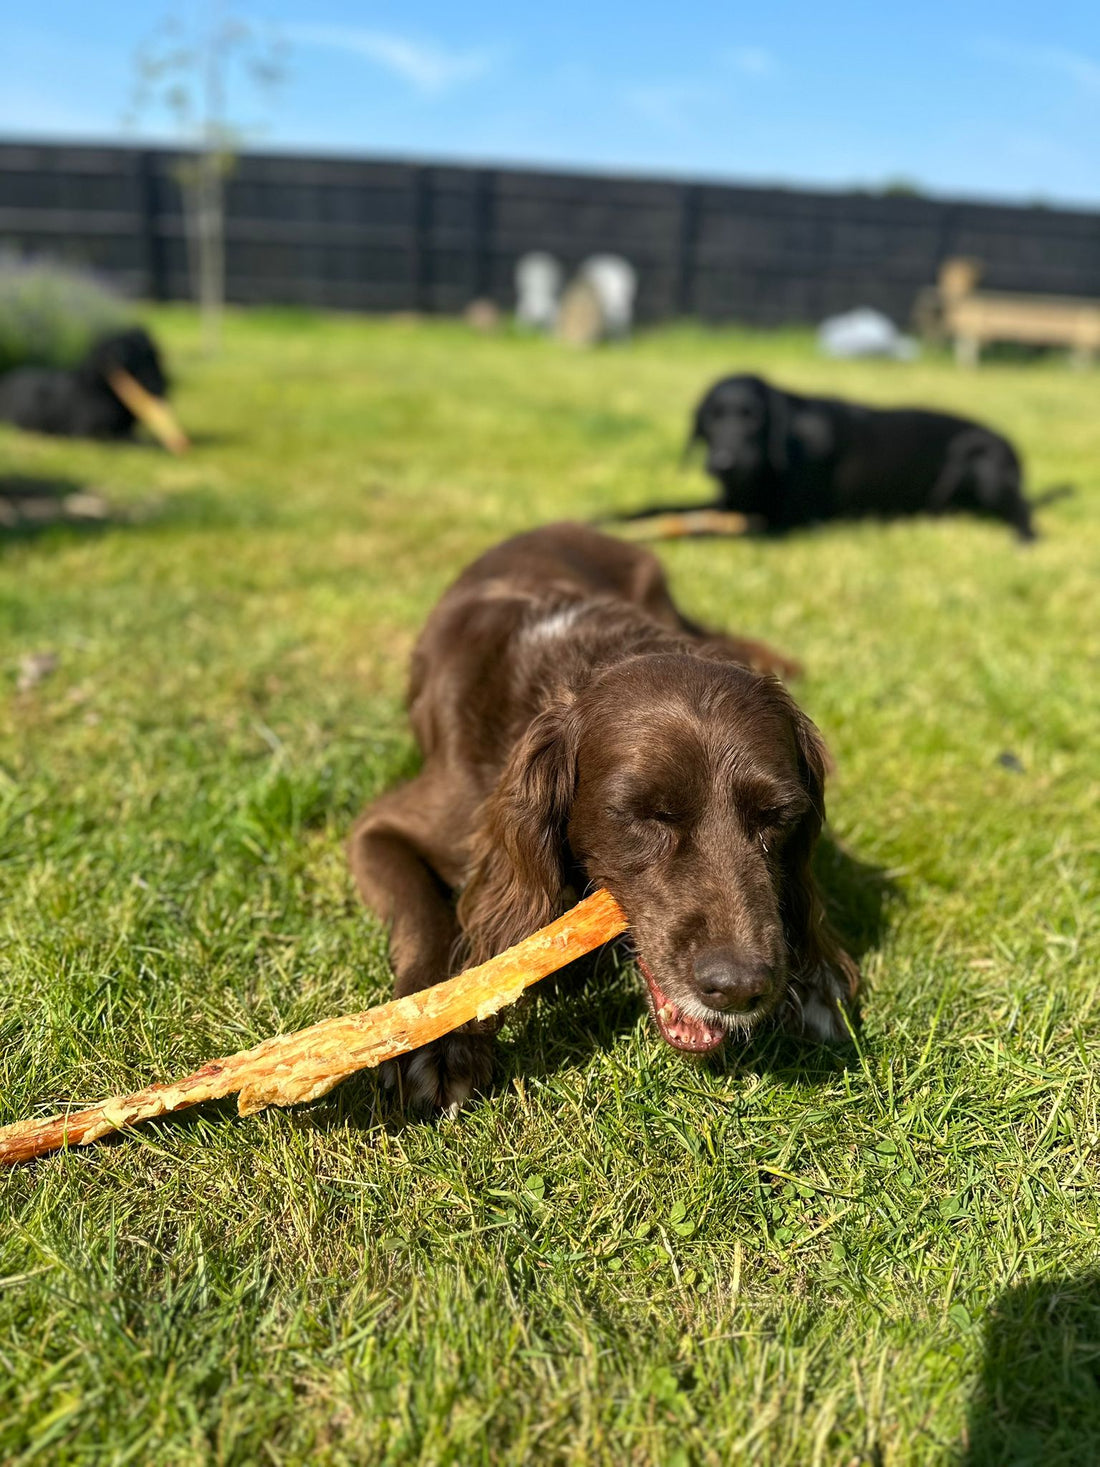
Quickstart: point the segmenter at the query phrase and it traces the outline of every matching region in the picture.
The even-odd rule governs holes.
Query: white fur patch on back
[[[530,640],[544,641],[551,640],[564,634],[573,624],[583,610],[578,604],[561,608],[549,613],[538,621],[530,624],[524,628],[523,635]]]

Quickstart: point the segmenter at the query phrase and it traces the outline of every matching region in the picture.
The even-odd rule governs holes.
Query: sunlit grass
[[[204,362],[189,313],[153,316],[177,372],[179,414],[197,441],[191,456],[0,435],[0,470],[88,486],[129,516],[95,531],[59,528],[0,542],[0,1122],[183,1072],[201,1060],[388,994],[384,936],[353,898],[341,843],[359,804],[415,768],[401,700],[411,640],[432,602],[464,561],[511,530],[702,491],[699,469],[677,470],[690,404],[718,371],[754,367],[791,386],[970,411],[1015,437],[1036,486],[1073,479],[1078,495],[1040,515],[1043,540],[1022,550],[1002,527],[967,520],[831,527],[780,542],[678,544],[663,552],[678,596],[694,616],[771,639],[806,663],[800,694],[837,758],[822,875],[839,922],[862,953],[868,986],[859,1050],[839,1056],[768,1042],[715,1068],[694,1067],[663,1046],[643,1016],[633,975],[608,953],[582,983],[561,982],[531,1003],[505,1033],[496,1092],[454,1124],[404,1123],[368,1075],[309,1108],[243,1120],[217,1107],[0,1177],[0,1461],[566,1463],[1085,1463],[1100,1451],[1097,1339],[1097,872],[1100,861],[1100,421],[1097,377],[1054,361],[961,373],[943,359],[894,366],[823,363],[802,336],[666,331],[593,355],[449,324],[381,323],[270,313],[230,319],[222,358]],[[44,650],[60,657],[52,677],[18,692],[20,659]]]

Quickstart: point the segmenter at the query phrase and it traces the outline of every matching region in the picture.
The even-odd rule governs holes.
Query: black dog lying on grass
[[[1021,463],[1011,444],[1002,436],[973,421],[943,413],[914,409],[878,409],[834,399],[804,397],[778,389],[755,375],[725,377],[710,388],[696,409],[688,450],[698,442],[706,445],[706,469],[720,484],[718,505],[665,506],[636,513],[631,519],[717,507],[747,516],[751,527],[776,533],[826,520],[942,514],[964,511],[1004,520],[1025,540],[1034,539],[1033,508],[1071,491],[1060,487],[1031,502],[1023,495]]]
[[[145,330],[136,327],[98,339],[80,364],[72,369],[20,367],[0,376],[0,419],[25,430],[70,437],[121,439],[131,435],[137,416],[121,399],[108,379],[120,369],[152,398],[164,399],[169,385],[154,341]]]

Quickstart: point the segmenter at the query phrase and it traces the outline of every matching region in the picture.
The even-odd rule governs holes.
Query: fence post
[[[414,169],[412,182],[413,244],[411,254],[411,266],[412,308],[419,312],[429,312],[432,308],[433,263],[431,234],[433,206],[431,173],[427,166],[419,166]]]
[[[493,246],[494,242],[496,173],[491,170],[480,169],[475,173],[472,248],[473,253],[471,277],[472,299],[491,298],[493,278]]]
[[[157,156],[151,149],[143,148],[137,155],[137,179],[139,224],[143,249],[145,273],[145,294],[148,299],[159,302],[168,298],[165,276],[164,244],[159,225],[158,198],[156,167]]]
[[[681,186],[679,193],[679,220],[677,250],[677,269],[675,307],[678,316],[685,317],[697,313],[696,268],[696,257],[702,201],[702,189],[700,185],[688,184]]]
[[[958,253],[957,241],[960,231],[962,212],[958,204],[951,201],[939,204],[940,213],[936,259],[934,263],[936,284],[940,268],[947,260]]]

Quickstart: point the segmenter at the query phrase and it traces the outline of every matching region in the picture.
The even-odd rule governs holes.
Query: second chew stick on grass
[[[178,456],[189,449],[189,440],[164,399],[153,395],[128,372],[121,368],[114,368],[106,376],[112,390],[138,421],[144,424],[168,451]]]

